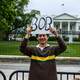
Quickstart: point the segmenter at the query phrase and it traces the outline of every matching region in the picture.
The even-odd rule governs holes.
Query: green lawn
[[[22,54],[19,50],[20,42],[14,41],[0,41],[0,55],[22,55]],[[68,44],[67,46],[67,50],[63,53],[59,56],[69,56],[76,57],[74,56],[80,57],[80,43],[78,44]],[[37,42],[33,42],[33,41],[29,43],[30,46],[34,46],[38,43]],[[51,40],[49,43],[52,44]]]
[[[0,41],[0,55],[21,55],[20,51],[19,53],[19,48],[20,42],[12,41]]]
[[[61,55],[61,56],[65,56],[72,57],[70,56],[75,57],[80,57],[80,43],[78,44],[68,44],[67,47],[66,51],[62,54]]]

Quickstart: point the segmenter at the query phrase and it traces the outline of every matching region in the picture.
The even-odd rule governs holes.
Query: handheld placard
[[[53,21],[52,17],[48,16],[37,16],[33,18],[32,21],[31,25],[32,27],[32,34],[50,34],[49,29],[50,26],[53,26]]]

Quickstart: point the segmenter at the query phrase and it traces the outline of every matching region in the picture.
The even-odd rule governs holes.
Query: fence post
[[[0,73],[3,77],[3,80],[6,80],[6,76],[5,75],[1,70]]]
[[[29,71],[23,70],[17,70],[19,71],[15,71],[10,75],[9,80],[12,80],[13,75],[16,74],[16,80],[18,80],[18,73],[22,73],[23,74],[22,79],[23,80],[24,80],[24,73],[29,73]]]

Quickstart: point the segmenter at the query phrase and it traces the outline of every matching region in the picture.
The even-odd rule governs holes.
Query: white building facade
[[[79,31],[80,33],[80,18],[74,16],[66,13],[62,13],[64,14],[58,15],[53,17],[53,26],[56,26],[56,28],[61,30],[63,34],[61,34],[61,36],[65,36],[69,38],[69,43],[72,43],[73,42],[73,38],[78,37],[80,35]]]

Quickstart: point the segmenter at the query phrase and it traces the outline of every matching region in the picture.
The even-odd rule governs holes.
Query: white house
[[[71,32],[69,33],[74,32],[74,33],[70,34],[65,35],[67,34],[62,34],[62,36],[66,36],[69,37],[69,42],[71,43],[73,38],[76,37],[78,37],[78,34],[75,34],[74,36],[75,31],[76,32],[80,32],[80,17],[72,15],[66,13],[62,13],[64,14],[57,15],[53,17],[53,25],[56,26],[57,29],[61,29],[62,32]]]

